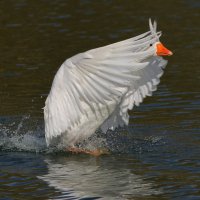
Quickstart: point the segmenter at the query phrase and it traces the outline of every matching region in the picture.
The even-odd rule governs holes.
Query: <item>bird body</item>
[[[90,50],[76,55],[66,60],[62,65],[55,76],[50,92],[45,103],[44,113],[45,125],[45,133],[47,145],[59,136],[65,145],[71,147],[92,135],[99,127],[104,133],[109,129],[113,130],[120,126],[128,125],[129,119],[128,110],[133,109],[134,105],[138,106],[142,102],[144,97],[151,96],[153,91],[155,91],[161,77],[163,73],[163,69],[168,62],[159,55],[172,55],[171,51],[167,49],[160,43],[159,38],[162,32],[156,32],[156,23],[152,24],[149,20],[150,31],[129,39],[106,46]]]

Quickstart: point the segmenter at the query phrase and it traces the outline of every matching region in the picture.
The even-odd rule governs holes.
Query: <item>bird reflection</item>
[[[47,164],[48,170],[48,174],[38,177],[48,183],[49,186],[53,187],[61,192],[61,195],[52,199],[78,199],[82,198],[91,199],[128,199],[134,197],[143,197],[154,194],[159,194],[160,192],[154,189],[153,184],[145,181],[141,175],[137,175],[133,173],[131,167],[134,168],[134,164],[133,161],[129,160],[128,161],[133,163],[123,162],[123,158],[118,159],[113,156],[107,156],[98,158],[90,157],[84,155],[77,155],[73,156],[63,156],[55,158],[49,158],[45,160]]]

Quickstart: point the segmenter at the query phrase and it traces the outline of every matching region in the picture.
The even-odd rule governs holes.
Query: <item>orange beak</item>
[[[173,53],[165,47],[164,46],[163,44],[159,42],[160,43],[156,44],[156,54],[159,56],[169,56],[173,55]]]

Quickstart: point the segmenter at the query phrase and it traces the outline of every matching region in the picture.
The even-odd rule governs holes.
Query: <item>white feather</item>
[[[155,56],[155,48],[148,46],[152,43],[158,42],[161,33],[156,31],[156,23],[152,24],[150,20],[150,31],[133,38],[103,47],[91,50],[74,56],[66,60],[62,65],[55,76],[50,93],[46,99],[44,111],[45,127],[46,141],[48,145],[59,136],[66,145],[73,145],[90,136],[100,127],[105,132],[109,129],[113,130],[119,126],[128,125],[129,120],[128,109],[132,109],[136,105],[138,106],[146,96],[151,96],[152,91],[156,90],[156,86],[159,82],[159,79],[167,62],[160,57]]]

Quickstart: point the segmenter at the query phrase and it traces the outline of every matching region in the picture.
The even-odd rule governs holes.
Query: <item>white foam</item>
[[[20,117],[16,117],[10,118],[6,117],[2,120],[0,121],[5,121],[5,123],[1,123],[0,126],[0,149],[3,150],[11,151],[15,150],[19,151],[23,151],[40,152],[45,150],[46,149],[46,145],[44,137],[44,132],[43,127],[30,118],[30,116],[24,116]]]
[[[55,146],[47,148],[45,140],[44,127],[44,123],[42,119],[35,119],[28,116],[21,116],[19,117],[0,117],[0,150],[7,151],[20,151],[37,152],[35,153],[41,152],[50,153],[54,152],[63,151],[66,147],[60,142]],[[82,148],[90,150],[99,149],[104,149],[112,152],[119,153],[129,153],[137,151],[137,152],[152,151],[153,147],[163,143],[163,137],[151,136],[151,134],[147,137],[141,137],[141,139],[136,139],[135,136],[138,135],[137,131],[133,131],[137,133],[134,134],[128,130],[122,129],[114,131],[110,131],[105,134],[98,132],[77,146]]]

